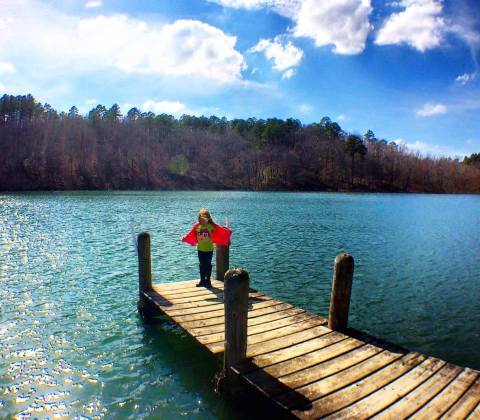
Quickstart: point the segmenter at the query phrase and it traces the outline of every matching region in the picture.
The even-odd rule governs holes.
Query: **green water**
[[[2,194],[0,200],[0,418],[51,418],[55,415],[77,418],[175,418],[181,416],[210,419],[242,417],[249,414],[229,405],[213,392],[212,378],[219,367],[213,358],[176,327],[165,323],[148,327],[141,322],[136,311],[137,287],[137,263],[131,233],[132,221],[136,234],[145,229],[151,233],[154,281],[167,282],[197,278],[197,262],[194,250],[178,240],[189,229],[200,207],[208,207],[219,223],[229,216],[234,232],[230,264],[248,269],[253,286],[275,297],[323,315],[327,313],[334,256],[346,250],[356,258],[350,325],[409,348],[475,368],[480,369],[480,196],[301,193],[199,192],[81,192],[63,193]]]

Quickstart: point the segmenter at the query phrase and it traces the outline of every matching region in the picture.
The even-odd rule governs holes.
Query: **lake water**
[[[179,241],[191,226],[200,207],[208,207],[219,223],[229,217],[234,232],[230,265],[244,267],[250,274],[252,287],[311,311],[326,315],[328,311],[334,255],[346,251],[356,258],[349,325],[409,348],[475,368],[480,369],[480,196],[307,193],[195,192],[79,192],[59,193],[2,194],[0,202],[0,417],[40,418],[58,415],[81,418],[174,418],[181,416],[212,419],[241,417],[241,413],[213,392],[212,379],[219,365],[178,328],[168,324],[144,325],[137,314],[136,302],[138,294],[137,265],[131,230],[151,232],[154,282],[168,282],[197,278],[196,250]]]

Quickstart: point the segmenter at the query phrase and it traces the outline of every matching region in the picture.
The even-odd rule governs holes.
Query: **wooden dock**
[[[410,418],[433,419],[440,418],[463,419],[480,419],[480,372],[467,368],[463,368],[432,357],[409,351],[348,328],[338,331],[329,328],[327,319],[268,296],[258,291],[248,289],[248,300],[246,338],[246,354],[227,368],[241,386],[247,387],[275,404],[288,415],[304,419],[319,418],[364,418],[393,419]],[[211,289],[195,287],[197,280],[153,285],[142,290],[142,278],[139,298],[149,305],[150,311],[165,315],[216,356],[222,356],[230,333],[226,332],[225,283],[215,280]]]

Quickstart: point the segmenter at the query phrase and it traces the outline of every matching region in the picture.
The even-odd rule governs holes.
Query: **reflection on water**
[[[220,222],[227,216],[232,220],[234,233],[230,264],[245,267],[250,273],[253,286],[273,296],[321,314],[327,314],[333,259],[338,252],[348,251],[354,255],[356,262],[351,312],[351,325],[416,350],[480,369],[480,305],[477,268],[480,262],[480,198],[475,196],[451,196],[254,193],[236,192],[109,192],[101,193],[0,194],[0,418],[92,418],[115,417],[127,418],[160,417],[234,418],[243,416],[213,392],[212,379],[220,364],[177,328],[167,323],[152,326],[141,323],[136,312],[137,270],[129,225],[151,232],[155,281],[175,281],[197,277],[196,253],[178,240],[193,222],[199,207],[209,207]]]

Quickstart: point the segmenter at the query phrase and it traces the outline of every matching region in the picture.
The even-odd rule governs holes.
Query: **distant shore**
[[[447,158],[433,158],[414,153],[404,146],[379,138],[370,130],[363,135],[348,133],[328,117],[323,117],[319,122],[306,125],[295,119],[237,119],[184,115],[178,119],[166,114],[143,113],[134,107],[123,117],[117,104],[107,108],[100,104],[83,117],[74,106],[67,112],[57,112],[47,104],[43,105],[30,96],[4,96],[0,100],[0,190],[9,191],[44,190],[211,190],[292,191],[452,193],[480,193],[480,164],[475,154],[463,161]]]

